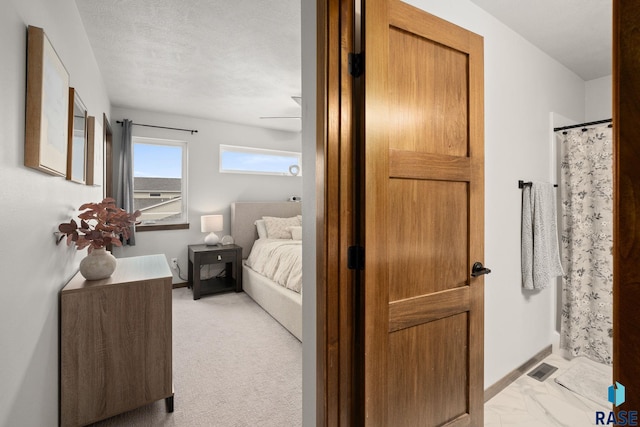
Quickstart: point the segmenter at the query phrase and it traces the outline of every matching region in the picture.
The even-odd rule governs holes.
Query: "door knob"
[[[491,273],[491,269],[485,268],[481,262],[475,262],[472,267],[471,276],[473,277],[477,277],[482,275]]]

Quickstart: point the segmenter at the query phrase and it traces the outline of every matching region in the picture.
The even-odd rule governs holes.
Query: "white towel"
[[[542,289],[547,287],[552,277],[556,277],[563,274],[559,253],[556,220],[556,209],[554,189],[552,184],[541,182],[533,182],[531,186],[524,186],[523,191],[522,216],[522,273],[523,287],[527,289]]]

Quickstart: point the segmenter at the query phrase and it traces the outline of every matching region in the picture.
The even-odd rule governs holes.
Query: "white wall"
[[[241,174],[222,174],[218,172],[220,144],[247,146],[289,151],[301,151],[301,134],[297,132],[287,132],[215,121],[114,107],[112,125],[114,136],[114,153],[119,150],[121,134],[121,126],[115,122],[130,119],[137,123],[198,130],[193,136],[189,132],[134,126],[132,135],[186,141],[188,148],[188,218],[190,225],[189,230],[149,231],[136,233],[136,245],[132,247],[114,248],[114,256],[119,257],[164,253],[168,259],[178,258],[183,278],[187,279],[187,245],[203,243],[204,235],[200,230],[200,216],[206,214],[224,214],[224,230],[217,234],[221,237],[230,233],[230,203],[237,201],[259,201],[286,200],[293,195],[302,196],[302,177],[276,176]],[[174,283],[184,282],[174,272]]]
[[[539,292],[524,292],[521,287],[520,259],[521,191],[517,186],[518,179],[551,181],[553,172],[551,147],[549,143],[550,127],[549,113],[553,111],[581,121],[584,117],[585,84],[579,77],[552,59],[511,30],[468,0],[439,1],[435,0],[411,0],[414,5],[483,36],[485,49],[485,263],[492,271],[485,281],[485,387],[490,386],[546,346],[551,344],[554,327],[554,286]]]
[[[585,122],[602,120],[612,118],[612,76],[610,75],[601,78],[588,81],[585,84]]]
[[[79,253],[63,244],[55,246],[53,234],[58,224],[71,218],[82,203],[101,199],[102,189],[68,182],[63,178],[51,176],[23,166],[24,149],[26,64],[26,26],[42,26],[69,73],[71,85],[77,89],[90,114],[102,119],[103,112],[109,114],[110,106],[103,83],[73,0],[7,0],[0,3],[0,130],[0,235],[3,243],[0,247],[0,265],[2,272],[2,296],[0,300],[0,385],[0,426],[54,426],[58,424],[58,292],[76,271],[80,260],[86,252]]]
[[[315,170],[317,157],[316,152],[316,104],[317,98],[316,89],[317,45],[316,4],[315,0],[303,0],[301,13],[303,30],[302,39],[302,107],[303,129],[302,133],[304,178],[303,219],[304,240],[303,255],[303,287],[305,291],[303,295],[303,334],[305,338],[303,348],[303,382],[302,386],[303,412],[303,425],[310,427],[315,425],[316,415],[316,363],[317,341],[316,326],[317,317],[316,308],[316,223],[316,215],[318,207],[322,208],[322,202],[316,203],[316,175]]]

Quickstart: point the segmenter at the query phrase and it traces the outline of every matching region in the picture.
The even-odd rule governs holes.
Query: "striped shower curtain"
[[[605,125],[584,130],[574,129],[557,134],[561,149],[561,186],[562,261],[565,274],[562,279],[561,347],[567,350],[574,356],[585,356],[593,360],[608,364],[612,364],[612,300],[613,292],[612,223],[612,195],[613,191],[612,156],[612,129]]]

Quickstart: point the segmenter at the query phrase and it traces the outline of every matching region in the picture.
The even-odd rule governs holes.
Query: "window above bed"
[[[301,152],[295,152],[265,149],[251,147],[220,145],[220,155],[219,172],[224,173],[257,174],[283,176],[302,176],[301,163]]]

